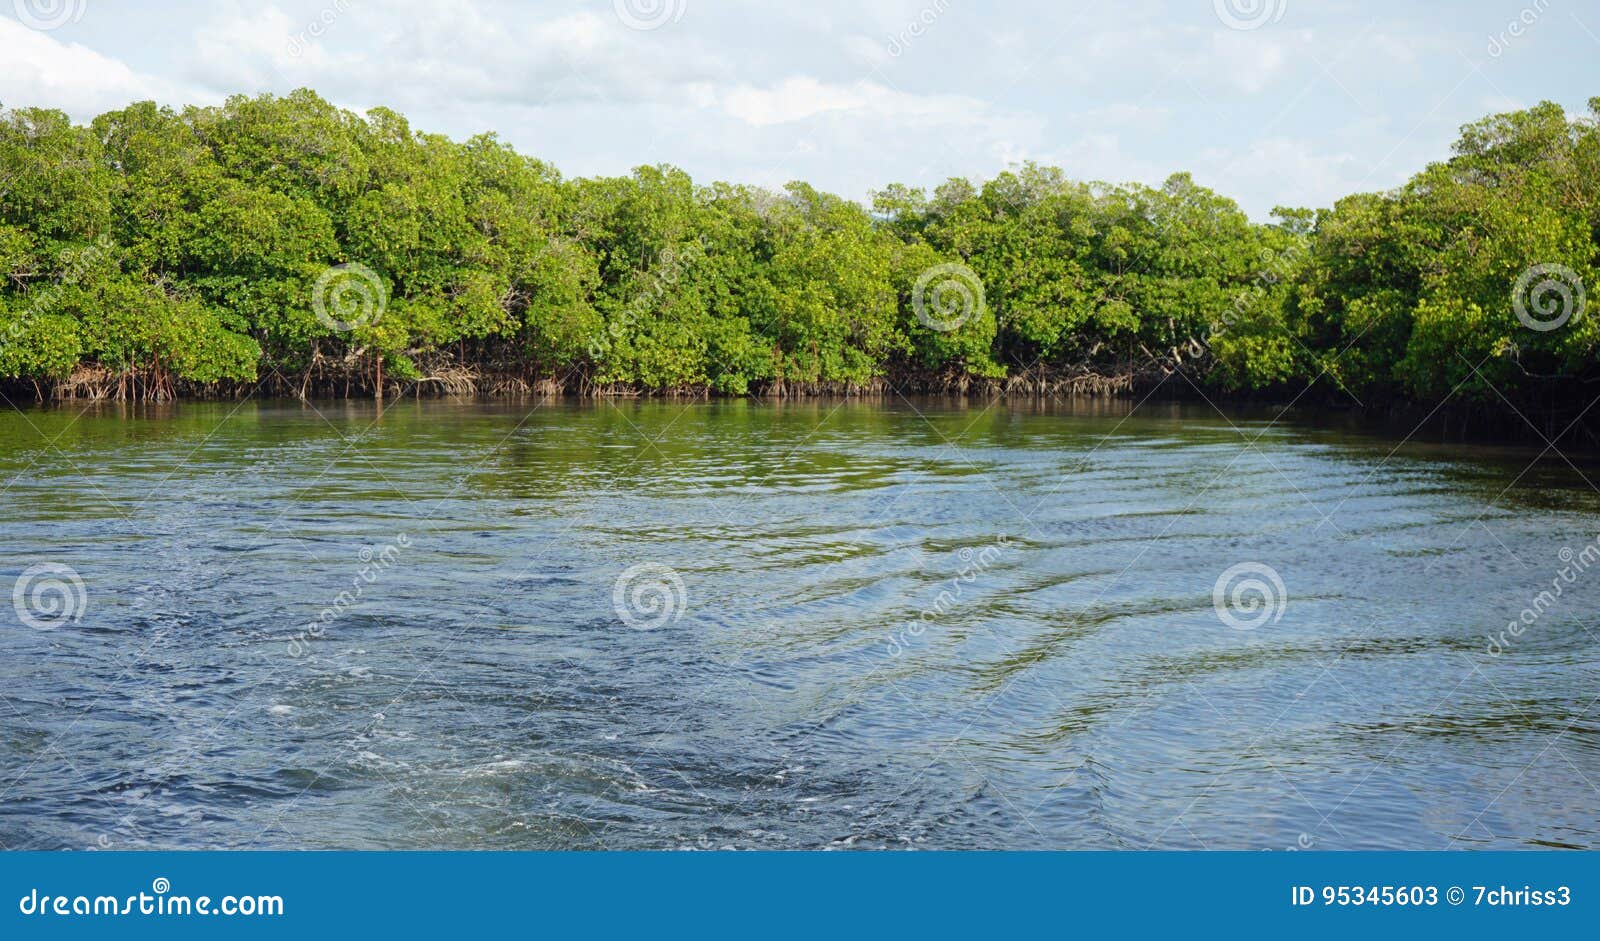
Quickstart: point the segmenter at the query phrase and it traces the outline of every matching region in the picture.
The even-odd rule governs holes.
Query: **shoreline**
[[[846,401],[865,404],[930,403],[952,408],[985,407],[998,403],[1036,413],[1075,413],[1087,407],[1131,416],[1144,409],[1174,406],[1249,414],[1275,422],[1291,418],[1380,436],[1437,444],[1473,446],[1552,446],[1567,455],[1600,458],[1600,410],[1579,410],[1576,423],[1565,414],[1541,413],[1545,429],[1530,427],[1530,419],[1494,404],[1457,401],[1359,403],[1321,387],[1234,393],[1200,386],[1193,378],[1176,373],[1153,382],[1135,382],[1126,377],[1098,374],[1051,380],[1036,375],[933,383],[928,377],[881,378],[869,384],[794,383],[737,394],[707,388],[644,389],[598,385],[585,381],[528,380],[517,376],[484,377],[475,382],[387,382],[383,397],[352,384],[350,394],[325,385],[302,397],[294,384],[283,381],[192,388],[179,384],[165,397],[137,398],[111,395],[35,398],[22,382],[0,382],[0,396],[15,409],[110,408],[147,414],[196,403],[244,403],[308,406],[363,403],[390,409],[406,401],[490,405],[546,400],[577,405],[628,402],[748,403],[772,406]]]

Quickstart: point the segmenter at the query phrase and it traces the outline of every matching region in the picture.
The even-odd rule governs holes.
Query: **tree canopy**
[[[32,108],[0,111],[0,381],[29,382],[42,391],[149,396],[238,392],[261,383],[276,391],[365,391],[453,376],[588,390],[691,390],[735,394],[992,385],[1026,377],[1121,376],[1144,382],[1180,374],[1197,388],[1225,393],[1343,391],[1363,400],[1535,400],[1594,379],[1600,325],[1584,313],[1585,285],[1600,284],[1600,98],[1578,119],[1550,103],[1468,124],[1450,155],[1393,192],[1350,195],[1329,209],[1285,208],[1255,224],[1229,199],[1178,173],[1156,187],[1071,181],[1062,170],[1028,163],[983,182],[953,179],[929,191],[890,183],[867,206],[793,182],[781,192],[728,183],[697,184],[676,167],[644,166],[621,178],[570,179],[486,133],[461,143],[419,131],[385,108],[357,116],[304,90],[175,110],[144,101],[76,126],[62,112]]]

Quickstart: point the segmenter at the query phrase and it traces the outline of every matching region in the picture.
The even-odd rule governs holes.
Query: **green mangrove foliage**
[[[1269,224],[1252,223],[1233,202],[1179,173],[1159,187],[1072,182],[1058,169],[1028,165],[979,184],[956,178],[930,191],[891,184],[868,207],[794,182],[780,192],[725,183],[698,185],[672,166],[641,167],[625,178],[570,179],[486,134],[461,142],[413,130],[402,116],[380,108],[359,117],[305,91],[176,110],[139,102],[78,127],[59,111],[23,108],[0,112],[0,382],[30,385],[41,396],[239,394],[254,388],[309,394],[425,389],[701,390],[724,394],[989,387],[1117,389],[1173,377],[1201,391],[1347,394],[1364,400],[1536,398],[1565,383],[1592,382],[1600,326],[1582,312],[1584,284],[1600,284],[1600,98],[1577,120],[1550,103],[1467,126],[1453,154],[1394,192],[1350,196],[1329,210],[1279,209]]]

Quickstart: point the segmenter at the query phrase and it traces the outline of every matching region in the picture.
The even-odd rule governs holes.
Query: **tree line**
[[[1366,404],[1460,400],[1548,410],[1600,379],[1594,359],[1600,328],[1584,310],[1600,261],[1600,97],[1578,118],[1549,103],[1466,125],[1451,154],[1393,191],[1352,195],[1325,209],[1278,208],[1269,223],[1253,223],[1233,201],[1178,173],[1159,187],[1076,182],[1056,168],[1027,164],[981,183],[955,178],[929,191],[893,183],[874,193],[870,207],[793,182],[780,192],[730,183],[699,185],[673,166],[642,166],[626,177],[572,179],[486,134],[461,142],[414,130],[402,116],[382,108],[357,116],[306,90],[175,110],[144,101],[76,126],[63,112],[29,107],[0,111],[0,382],[44,398],[275,394],[313,396],[424,392],[695,392],[784,395],[818,392],[1007,390],[1115,392],[1168,381],[1208,394],[1343,397]]]

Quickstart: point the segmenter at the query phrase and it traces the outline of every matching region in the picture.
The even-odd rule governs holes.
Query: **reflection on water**
[[[8,847],[563,847],[1294,848],[1600,846],[1600,750],[1594,612],[1600,577],[1579,555],[1600,533],[1600,475],[1532,451],[1431,446],[1202,408],[1106,402],[1050,407],[945,403],[555,402],[511,406],[400,402],[379,419],[371,405],[198,404],[125,413],[66,409],[0,415],[0,593],[38,562],[68,564],[85,583],[80,620],[37,631],[0,604],[0,843]],[[1282,580],[1283,605],[1251,630],[1227,626],[1213,604],[1219,575],[1239,563],[1262,563]],[[634,630],[618,611],[619,576],[638,565],[672,572],[658,629]]]

